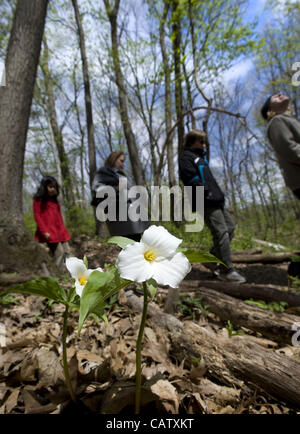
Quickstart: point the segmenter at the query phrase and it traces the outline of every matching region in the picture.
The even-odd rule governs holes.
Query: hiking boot
[[[218,278],[219,280],[231,282],[236,283],[245,283],[247,279],[236,270],[231,270],[226,273],[219,273]]]

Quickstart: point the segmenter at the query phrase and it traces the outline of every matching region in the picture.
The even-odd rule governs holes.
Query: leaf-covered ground
[[[68,357],[72,381],[80,402],[75,409],[70,403],[68,393],[65,387],[63,370],[61,361],[62,355],[61,339],[64,307],[56,303],[50,303],[38,297],[17,295],[7,299],[8,304],[0,307],[0,321],[2,325],[0,339],[0,413],[53,413],[72,412],[116,414],[132,414],[135,392],[135,347],[141,315],[128,309],[126,292],[122,291],[118,297],[113,298],[107,312],[109,324],[89,318],[84,325],[80,338],[77,333],[78,312],[72,312],[69,319],[68,338]],[[170,353],[170,337],[167,331],[160,328],[150,319],[146,325],[143,347],[143,374],[142,413],[220,414],[261,413],[298,413],[298,409],[269,395],[258,387],[252,386],[249,394],[233,386],[225,386],[212,381],[202,360],[195,360],[193,367],[187,368],[185,361],[179,362],[176,358],[176,354]],[[210,272],[201,265],[194,267],[181,289],[183,298],[176,315],[181,321],[191,320],[215,333],[228,337],[228,325],[207,309],[196,299],[192,285],[195,281],[211,279]],[[111,263],[119,252],[118,246],[102,246],[100,242],[81,236],[72,246],[74,255],[81,257],[86,254],[91,268]],[[270,265],[255,264],[237,266],[244,272],[249,282],[286,288],[287,282],[286,270],[288,264]],[[287,346],[283,347],[244,328],[234,330],[259,341],[262,346],[284,354],[300,362],[299,347]],[[156,308],[164,309],[167,292],[167,288],[159,288],[155,303]],[[60,281],[66,287],[72,286],[72,280],[66,275]]]

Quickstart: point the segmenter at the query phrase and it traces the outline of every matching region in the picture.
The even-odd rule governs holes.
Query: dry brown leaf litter
[[[38,297],[17,295],[18,304],[7,308],[1,308],[0,321],[5,323],[7,332],[6,346],[0,348],[0,413],[60,413],[66,408],[69,398],[64,382],[61,355],[62,314],[64,307],[55,303],[50,308],[45,301]],[[98,413],[121,413],[132,412],[135,393],[135,347],[141,315],[132,312],[125,306],[120,293],[119,305],[111,309],[109,315],[109,327],[103,322],[96,323],[93,319],[87,319],[79,339],[77,333],[78,313],[73,312],[70,317],[68,331],[68,356],[72,381],[87,411]],[[241,390],[216,384],[205,377],[206,371],[205,363],[201,361],[189,370],[185,368],[184,361],[180,363],[169,356],[170,343],[168,333],[157,326],[150,320],[146,325],[143,347],[143,381],[142,406],[159,413],[215,414],[261,413],[276,414],[295,412],[296,410],[274,399],[261,390],[254,391],[252,396],[243,396]],[[88,255],[90,268],[114,261],[119,250],[116,246],[111,246],[99,257],[102,243],[88,239],[78,241],[73,247],[79,257],[84,254]],[[233,339],[252,339],[265,347],[299,360],[300,352],[298,347],[278,348],[277,344],[244,329],[245,336],[234,336]],[[227,331],[221,321],[212,313],[206,317],[198,316],[198,324],[218,334],[226,335]],[[162,308],[166,294],[166,290],[161,290],[157,298]],[[263,269],[260,278],[265,275]]]

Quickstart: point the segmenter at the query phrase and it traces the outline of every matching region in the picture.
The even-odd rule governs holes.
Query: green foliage
[[[24,213],[24,221],[25,227],[28,231],[34,235],[37,227],[33,214],[32,210],[31,212]]]
[[[186,316],[190,316],[194,319],[193,320],[197,317],[196,316],[197,313],[204,316],[204,317],[208,315],[209,311],[209,305],[203,305],[200,298],[195,298],[184,296],[180,296],[180,300],[178,303],[178,310],[182,315]]]
[[[79,336],[82,328],[82,327],[88,315],[92,313],[102,317],[104,314],[106,304],[105,303],[106,300],[116,294],[130,283],[130,281],[120,278],[117,268],[113,265],[107,272],[100,272],[96,270],[91,273],[81,295],[80,306],[80,315],[78,329]]]
[[[182,249],[178,249],[178,251],[181,251],[187,258],[191,264],[198,263],[210,262],[221,263],[224,265],[220,260],[211,254],[209,253],[183,248]]]
[[[150,293],[152,300],[154,299],[157,292],[157,282],[153,279],[149,279],[147,283],[148,289]]]
[[[52,278],[46,277],[39,277],[38,279],[26,282],[5,290],[1,293],[0,297],[2,297],[10,292],[15,293],[22,293],[27,294],[44,297],[64,304],[68,304],[68,297],[64,289],[58,284],[57,280]]]
[[[133,244],[134,242],[134,240],[125,237],[119,236],[115,236],[110,238],[106,241],[107,243],[116,244],[123,249],[129,244]]]
[[[10,305],[16,305],[20,304],[18,300],[16,300],[13,296],[9,294],[5,294],[4,296],[0,296],[0,305],[2,305],[4,307],[10,307]]]
[[[194,366],[194,367],[198,367],[200,365],[201,361],[201,357],[197,358],[195,357],[194,356],[191,360]]]
[[[289,282],[289,287],[293,289],[298,290],[300,291],[300,278],[296,276],[294,276],[296,277],[288,275],[290,276],[288,276]]]
[[[287,307],[288,307],[288,303],[283,301],[278,302],[274,301],[268,303],[262,300],[258,300],[248,299],[250,300],[245,300],[245,304],[246,302],[247,304],[257,306],[263,309],[273,310],[279,312],[284,312]]]
[[[228,336],[230,337],[238,335],[242,335],[245,333],[238,331],[234,332],[234,327],[232,323],[228,319],[226,326],[225,326],[228,332]]]
[[[81,235],[79,234],[95,235],[95,220],[92,207],[84,209],[77,206],[73,206],[66,210],[66,226],[72,236]]]

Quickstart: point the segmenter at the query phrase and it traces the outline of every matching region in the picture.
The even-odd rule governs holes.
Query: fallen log
[[[181,285],[181,290],[188,290],[192,287],[196,291],[199,286],[209,288],[228,295],[245,300],[251,298],[258,300],[263,300],[268,302],[275,301],[279,302],[284,301],[291,307],[296,307],[300,306],[300,295],[286,291],[282,291],[273,287],[267,287],[262,285],[246,284],[241,285],[236,283],[205,280],[194,280],[196,281],[184,280]]]
[[[286,247],[277,243],[273,243],[258,239],[253,238],[252,241],[253,241],[264,246],[271,247],[275,249],[276,250],[287,250]]]
[[[300,408],[300,381],[299,374],[300,364],[294,360],[282,355],[277,354],[271,350],[265,349],[251,342],[243,341],[237,336],[230,338],[218,337],[192,322],[186,322],[181,333],[174,333],[170,335],[171,343],[170,353],[179,361],[185,360],[188,366],[192,366],[193,359],[203,358],[207,367],[207,375],[210,379],[214,379],[220,381],[226,385],[231,385],[239,380],[245,381],[251,387],[253,384],[282,400],[286,401]]]
[[[253,249],[238,251],[232,251],[231,254],[234,255],[248,255],[261,254],[263,252],[261,248],[253,248]]]
[[[165,313],[149,304],[148,315],[155,323],[169,332],[171,343],[170,353],[179,361],[186,360],[187,366],[192,367],[194,359],[203,358],[207,368],[205,376],[227,386],[239,387],[247,391],[254,386],[262,389],[280,399],[300,407],[300,363],[284,355],[278,354],[255,343],[247,341],[244,337],[236,336],[229,338],[221,337],[192,322],[183,323],[171,315]],[[131,292],[126,293],[126,298],[123,302],[135,311],[142,312],[143,300]]]
[[[289,252],[285,253],[271,253],[259,254],[247,255],[241,254],[232,256],[232,261],[235,263],[265,263],[270,264],[275,263],[279,263],[291,260],[292,257],[300,254],[300,252]]]
[[[299,316],[288,314],[265,309],[251,305],[227,295],[208,288],[201,287],[197,289],[197,295],[204,303],[209,305],[208,310],[217,315],[221,319],[226,321],[230,320],[234,325],[241,326],[260,333],[265,337],[270,338],[276,342],[291,344],[292,337],[295,332],[292,328],[293,324],[299,321]]]

